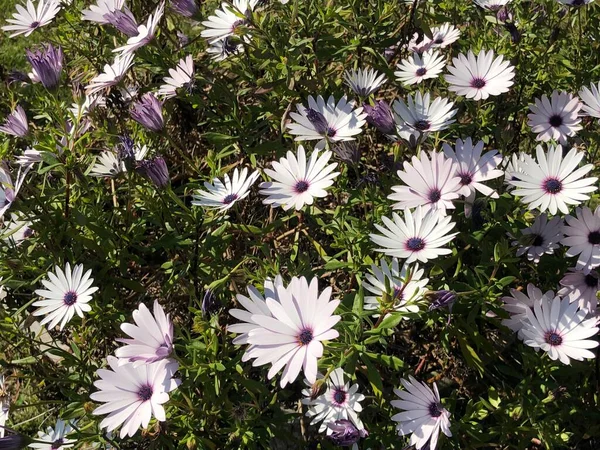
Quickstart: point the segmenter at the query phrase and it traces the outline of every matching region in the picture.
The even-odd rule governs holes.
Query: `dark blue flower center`
[[[430,122],[426,120],[420,120],[415,122],[414,126],[417,130],[424,131],[428,130],[430,127]]]
[[[39,27],[40,23],[39,21],[35,21],[31,23],[30,26],[31,29],[35,29],[35,28]]]
[[[586,286],[590,287],[591,288],[597,288],[598,286],[598,278],[594,275],[590,273],[591,274],[586,275],[584,279],[585,281]]]
[[[419,251],[424,249],[425,247],[425,242],[422,238],[414,237],[409,239],[408,239],[406,243],[406,248],[411,251]]]
[[[303,180],[301,180],[297,182],[294,188],[297,193],[303,193],[307,191],[309,187],[309,183]]]
[[[547,332],[545,335],[545,341],[552,346],[558,346],[562,344],[563,340],[561,336],[555,332],[551,331],[553,332]]]
[[[148,385],[145,385],[140,388],[138,392],[138,396],[141,401],[145,402],[151,399],[153,392],[152,387]]]
[[[533,236],[533,240],[532,245],[536,247],[542,246],[543,245],[545,240],[544,240],[543,236],[538,234],[535,234],[531,236]]]
[[[593,245],[597,245],[600,244],[600,231],[593,231],[588,234],[588,239],[589,243]]]
[[[416,71],[416,75],[421,77],[425,75],[427,73],[427,69],[423,67],[421,67]]]
[[[429,414],[432,418],[436,418],[441,416],[442,412],[442,408],[440,404],[437,402],[431,402],[428,409],[429,410]]]
[[[225,204],[229,204],[237,200],[238,196],[235,194],[229,194],[223,199],[222,203]]]
[[[68,306],[70,306],[76,303],[78,296],[77,298],[77,293],[72,291],[69,291],[64,294],[63,302]]]
[[[553,178],[554,179],[549,179],[545,181],[543,187],[546,192],[552,194],[556,194],[562,191],[562,184],[560,180]]]
[[[61,438],[59,438],[52,443],[50,448],[51,450],[55,450],[60,449],[64,442],[65,441]]]
[[[403,300],[403,295],[404,287],[399,286],[395,286],[394,289],[394,300],[398,300],[399,301]]]
[[[434,189],[430,191],[428,195],[428,198],[431,203],[435,203],[439,201],[441,198],[441,191],[438,189]]]
[[[477,77],[479,78],[476,78],[472,79],[471,83],[471,87],[478,89],[481,89],[486,86],[486,82],[484,79]]]
[[[334,401],[339,405],[343,404],[346,400],[347,395],[345,391],[342,389],[337,388],[334,392],[333,397]]]
[[[467,185],[471,184],[473,180],[471,174],[467,173],[461,173],[463,174],[459,174],[460,180],[461,185]]]
[[[26,228],[24,231],[23,236],[25,238],[29,238],[29,237],[33,236],[34,232],[31,228],[27,227]]]
[[[563,124],[563,120],[561,116],[557,115],[554,115],[549,118],[549,122],[552,127],[559,127]]]
[[[304,346],[304,345],[308,345],[313,339],[313,331],[307,328],[301,331],[297,337],[299,343]]]

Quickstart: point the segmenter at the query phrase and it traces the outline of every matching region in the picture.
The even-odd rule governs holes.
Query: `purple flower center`
[[[40,23],[39,21],[35,21],[31,23],[30,26],[31,29],[37,29],[35,28],[39,27]]]
[[[536,234],[535,233],[532,245],[536,247],[539,247],[543,245],[545,240],[544,239],[542,235]]]
[[[440,417],[442,413],[442,409],[441,405],[437,402],[431,402],[428,409],[430,417],[435,418]]]
[[[600,231],[593,231],[588,234],[588,242],[593,245],[597,245],[600,244]]]
[[[302,193],[306,192],[309,188],[309,184],[307,181],[301,180],[295,184],[294,189],[296,192],[297,193]]]
[[[337,132],[334,128],[328,127],[327,130],[326,135],[329,137],[335,137],[335,136]]]
[[[434,41],[434,43],[440,45],[438,44],[442,44],[444,41],[444,40],[443,36],[438,36]]]
[[[334,402],[338,404],[338,405],[342,405],[346,400],[347,395],[345,390],[338,388],[336,388],[333,395]]]
[[[598,286],[598,278],[594,275],[590,273],[591,274],[585,275],[584,279],[586,286],[587,286],[591,288],[597,288]]]
[[[409,238],[406,242],[405,247],[410,251],[420,251],[424,249],[425,247],[425,242],[422,238],[416,237],[412,237],[414,238]]]
[[[416,122],[415,122],[414,126],[417,130],[424,131],[428,130],[430,127],[430,122],[426,120],[420,120]]]
[[[61,438],[58,439],[52,443],[50,448],[51,450],[55,450],[60,449],[64,442],[65,441]]]
[[[67,291],[64,295],[63,300],[65,304],[65,305],[70,306],[76,303],[78,297],[76,292],[72,291]]]
[[[305,328],[298,334],[297,339],[299,344],[303,346],[309,344],[313,339],[313,333],[311,329]]]
[[[421,67],[416,71],[416,75],[420,77],[424,76],[427,72],[427,69],[423,67]]]
[[[549,118],[549,122],[551,126],[556,128],[561,126],[563,124],[563,120],[561,116],[559,115],[554,115]]]
[[[404,287],[399,286],[395,286],[394,289],[394,299],[400,301],[402,301],[404,296],[403,293]]]
[[[482,78],[477,77],[477,78],[472,79],[471,83],[471,87],[478,89],[481,89],[486,86],[486,81]]]
[[[574,6],[581,6],[585,5],[585,0],[573,0],[571,4]]]
[[[34,232],[31,228],[27,227],[26,228],[24,231],[23,236],[25,238],[29,238],[29,237],[33,236]]]
[[[558,194],[562,189],[562,185],[561,181],[555,178],[551,178],[546,180],[543,184],[543,188],[547,193],[552,194]]]
[[[441,198],[441,191],[438,189],[433,189],[429,192],[428,197],[428,198],[431,203],[435,203],[439,201]]]
[[[148,385],[141,386],[138,392],[138,397],[141,401],[145,402],[150,400],[152,396],[153,392],[153,391],[152,387]]]
[[[545,333],[545,341],[552,346],[558,346],[562,344],[563,340],[561,336],[557,333],[553,331]]]
[[[238,196],[235,194],[230,194],[226,196],[222,201],[223,204],[229,204],[237,200]]]
[[[240,19],[240,20],[235,21],[232,25],[231,31],[235,34],[240,34],[240,32],[239,27],[243,25],[245,21]]]
[[[465,185],[464,186],[471,184],[473,180],[471,174],[469,173],[461,173],[463,174],[459,174],[460,180],[461,185]]]

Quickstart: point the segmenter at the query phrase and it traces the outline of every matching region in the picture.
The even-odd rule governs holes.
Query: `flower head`
[[[574,136],[577,131],[581,129],[579,114],[582,105],[578,98],[566,92],[559,92],[554,90],[550,99],[544,94],[541,99],[535,99],[535,105],[530,105],[531,114],[528,114],[528,124],[534,133],[538,133],[536,137],[537,140],[546,142],[553,139],[563,144],[567,142],[567,137]]]
[[[566,253],[567,257],[579,256],[576,266],[576,270],[582,270],[585,274],[589,274],[593,268],[600,266],[600,206],[593,212],[587,207],[576,209],[576,217],[569,215],[565,218],[567,225],[562,228],[565,236],[561,241],[561,244],[569,247]]]
[[[425,383],[417,381],[414,377],[409,376],[409,380],[400,379],[405,390],[394,389],[395,394],[402,400],[392,400],[390,405],[405,410],[392,416],[392,420],[398,422],[396,428],[400,436],[411,434],[410,444],[416,446],[417,450],[424,448],[428,443],[431,450],[435,450],[438,441],[440,429],[447,436],[452,436],[450,429],[450,413],[442,406],[437,386],[433,383],[433,392]]]
[[[221,61],[226,59],[232,55],[238,54],[244,51],[244,45],[228,36],[222,39],[212,42],[207,50],[207,51],[211,56],[214,61]]]
[[[228,174],[224,175],[224,183],[217,178],[214,179],[212,183],[205,182],[204,185],[207,191],[197,191],[193,196],[192,205],[201,206],[217,209],[221,211],[225,211],[230,208],[237,202],[247,197],[251,187],[260,175],[257,170],[248,176],[248,169],[244,168],[240,173],[236,167],[231,180]]]
[[[387,80],[384,74],[379,74],[375,69],[357,69],[359,70],[345,71],[344,75],[344,79],[346,82],[356,94],[362,97],[366,97],[378,90],[380,86],[384,84]]]
[[[560,280],[560,285],[564,286],[558,291],[558,295],[568,298],[572,302],[578,302],[580,309],[586,309],[592,316],[596,315],[598,302],[597,294],[600,289],[600,275],[597,271],[593,270],[586,274],[582,271],[571,268],[567,274]]]
[[[49,44],[33,52],[29,50],[26,51],[28,60],[32,67],[32,72],[36,80],[42,83],[45,88],[51,89],[57,86],[59,82],[63,64],[63,52],[61,47],[55,47],[51,44]]]
[[[509,319],[502,319],[502,325],[506,326],[514,332],[518,333],[518,338],[523,339],[523,335],[522,331],[524,322],[527,321],[527,310],[531,311],[535,303],[540,303],[543,296],[554,298],[554,294],[551,290],[544,293],[532,283],[528,283],[526,293],[516,289],[510,289],[511,295],[502,297],[503,304],[503,308],[509,315]]]
[[[600,82],[598,82],[597,86],[593,83],[591,84],[589,90],[587,87],[583,87],[579,92],[579,96],[583,102],[583,111],[588,115],[593,117],[600,118]]]
[[[487,99],[490,95],[495,96],[507,92],[513,83],[514,74],[514,67],[510,65],[510,61],[504,61],[502,56],[494,57],[494,51],[486,52],[482,49],[477,57],[470,50],[467,55],[460,54],[457,58],[453,58],[453,66],[447,66],[450,74],[445,76],[446,81],[450,84],[449,90],[455,92],[459,95],[476,100]]]
[[[259,185],[261,194],[267,196],[262,203],[280,206],[286,211],[293,207],[298,211],[306,204],[311,205],[315,197],[320,198],[327,196],[326,188],[332,185],[334,179],[340,174],[333,171],[338,163],[327,164],[332,156],[332,151],[326,151],[319,155],[319,150],[314,150],[307,161],[306,155],[303,146],[298,146],[297,156],[288,150],[286,158],[280,158],[279,162],[273,160],[272,165],[273,169],[265,169],[265,173],[275,181],[271,182],[263,182]]]
[[[378,130],[387,135],[394,134],[395,126],[394,116],[392,110],[387,102],[383,100],[378,100],[373,107],[368,104],[364,104],[364,111],[367,115],[366,119],[369,124],[376,127]]]
[[[153,93],[149,92],[144,94],[140,100],[133,103],[131,111],[131,117],[140,124],[152,131],[159,132],[164,128],[164,121],[162,113],[162,108],[163,102],[159,100]]]
[[[171,9],[177,13],[185,17],[192,18],[199,14],[199,8],[195,0],[171,0]]]
[[[430,41],[432,48],[444,48],[450,45],[459,39],[461,33],[453,24],[445,23],[440,26],[432,28],[431,31],[432,36]]]
[[[113,86],[119,83],[133,64],[134,54],[128,54],[126,55],[118,55],[116,56],[112,65],[106,64],[104,67],[104,72],[98,75],[90,81],[90,83],[86,88],[86,94],[88,97],[97,93],[111,86]]]
[[[125,0],[98,0],[96,4],[91,5],[89,8],[82,11],[82,20],[90,21],[101,24],[106,24],[110,23],[108,15],[113,12],[119,10],[124,7]]]
[[[596,190],[597,177],[583,178],[593,167],[592,163],[577,168],[584,156],[584,152],[578,152],[576,148],[571,149],[563,158],[563,147],[559,145],[555,147],[550,145],[547,154],[541,145],[536,147],[537,163],[530,155],[523,155],[524,161],[518,165],[522,172],[515,175],[515,179],[507,181],[518,189],[512,191],[513,196],[523,196],[523,202],[527,203],[529,209],[538,209],[542,212],[548,211],[553,215],[560,211],[565,214],[569,214],[569,205],[577,205],[590,198],[587,194]]]
[[[370,234],[371,241],[382,247],[375,250],[391,256],[406,259],[406,264],[419,260],[424,263],[440,256],[450,254],[452,250],[441,247],[453,239],[458,233],[448,233],[456,225],[449,216],[442,216],[439,210],[431,209],[427,211],[419,206],[412,213],[410,209],[404,210],[404,219],[400,218],[396,213],[392,213],[393,221],[386,217],[382,217],[385,227],[377,224],[374,226],[384,235]]]
[[[536,219],[533,226],[520,230],[526,242],[514,241],[513,245],[519,245],[516,255],[521,256],[526,253],[528,261],[533,261],[537,264],[543,254],[553,254],[556,249],[560,247],[560,242],[563,237],[563,227],[561,217],[554,217],[549,220],[546,214],[541,214]]]
[[[499,10],[509,3],[510,3],[511,0],[474,0],[475,3],[482,8],[487,10],[490,11],[497,11]]]
[[[7,117],[4,123],[0,128],[0,132],[4,132],[4,133],[19,137],[25,137],[28,133],[28,126],[27,117],[23,108],[19,105],[17,105],[16,109]]]
[[[574,7],[578,7],[586,5],[591,3],[595,0],[557,0],[559,3],[570,6]]]
[[[444,98],[438,97],[432,102],[430,100],[430,93],[428,92],[423,95],[417,91],[414,97],[409,95],[406,103],[402,100],[398,100],[394,101],[393,106],[396,116],[395,117],[396,123],[410,128],[418,132],[422,136],[426,136],[431,132],[443,130],[456,121],[452,119],[456,114],[458,109],[452,109],[453,103]]]
[[[144,160],[137,164],[136,171],[151,181],[155,186],[160,188],[164,187],[169,183],[170,179],[166,162],[162,156],[158,156],[153,158]]]
[[[32,315],[37,316],[45,316],[41,322],[41,326],[49,322],[48,329],[52,329],[60,323],[60,331],[71,320],[75,313],[83,319],[83,312],[88,312],[92,309],[88,302],[92,299],[92,294],[99,289],[92,286],[94,279],[90,277],[91,269],[84,273],[82,264],[75,265],[73,271],[67,261],[64,271],[59,267],[55,266],[55,272],[47,272],[48,280],[41,280],[46,289],[35,290],[35,294],[43,298],[32,304],[39,307]]]
[[[107,360],[111,370],[100,369],[96,372],[101,379],[93,383],[99,390],[89,395],[92,400],[104,403],[93,411],[94,416],[108,414],[100,423],[100,427],[105,428],[110,432],[122,424],[120,435],[121,439],[135,435],[140,427],[147,428],[152,416],[161,421],[166,421],[166,414],[163,406],[169,399],[168,393],[177,388],[181,380],[174,379],[173,374],[178,370],[178,363],[171,360],[165,359],[152,363],[135,366],[131,363],[122,364],[115,356],[108,356]]]
[[[27,0],[26,4],[22,5],[16,5],[17,12],[13,14],[13,18],[6,21],[11,25],[4,25],[1,30],[8,31],[12,31],[11,38],[22,34],[26,37],[30,35],[33,31],[50,23],[61,9],[61,5],[59,1],[53,0],[39,0],[36,8],[32,0]]]
[[[24,167],[20,166],[17,173],[16,179],[14,185],[8,166],[5,162],[0,162],[0,219],[16,199],[18,193],[24,181],[26,175],[32,166],[31,164]]]
[[[435,78],[441,73],[445,65],[445,58],[438,53],[440,52],[433,50],[429,50],[421,54],[415,53],[402,61],[396,66],[398,71],[394,72],[398,80],[407,85],[417,84],[426,79]]]
[[[58,419],[55,427],[48,427],[46,431],[47,432],[39,431],[37,440],[29,445],[29,448],[48,450],[60,450],[73,447],[75,446],[76,440],[66,438],[66,436],[74,431],[71,423]]]
[[[146,45],[154,39],[158,25],[164,13],[165,2],[163,0],[154,12],[155,13],[149,15],[146,24],[138,26],[136,35],[130,37],[125,45],[114,49],[113,52],[119,52],[123,54],[133,53],[138,49]]]
[[[351,421],[344,419],[343,419],[328,423],[328,436],[334,445],[341,446],[353,446],[353,450],[357,447],[357,442],[362,438],[368,436],[368,432],[364,429],[358,429]]]
[[[191,90],[194,78],[194,63],[191,55],[187,55],[185,59],[181,59],[178,63],[175,69],[169,69],[170,76],[164,78],[165,85],[164,83],[158,90],[158,95],[167,98],[171,98],[177,96],[177,89],[183,88],[187,90]]]
[[[138,24],[133,14],[126,6],[121,9],[116,9],[113,11],[108,13],[104,16],[106,20],[118,30],[128,36],[131,37],[137,36],[139,32],[138,29]]]
[[[14,246],[18,246],[33,235],[35,231],[31,228],[32,222],[30,221],[21,219],[17,214],[11,214],[11,221],[5,223],[5,228],[2,233],[3,239]]]
[[[208,20],[201,22],[205,29],[201,32],[201,36],[207,39],[211,44],[231,36],[245,33],[242,28],[246,23],[245,16],[256,7],[258,0],[232,0],[233,9],[228,3],[223,2],[220,9],[215,10],[214,15],[208,17]],[[245,34],[244,39],[249,42],[249,37]]]

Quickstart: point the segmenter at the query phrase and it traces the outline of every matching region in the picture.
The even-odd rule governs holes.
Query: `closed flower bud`
[[[60,77],[62,70],[64,54],[61,47],[55,47],[51,44],[49,44],[33,52],[29,50],[26,50],[27,58],[32,67],[32,80],[42,83],[45,88],[50,89],[56,87],[59,83]]]
[[[368,436],[368,432],[365,430],[358,430],[354,424],[350,421],[345,419],[341,419],[327,425],[332,431],[328,437],[330,438],[334,445],[343,446],[350,446],[358,442],[362,438]]]
[[[131,113],[131,117],[140,124],[149,129],[156,132],[160,132],[164,126],[164,120],[162,114],[162,102],[156,98],[155,94],[147,93],[142,96],[141,100],[133,103]]]
[[[201,308],[203,318],[204,317],[209,317],[218,311],[221,305],[220,303],[212,291],[210,289],[206,291],[202,301]]]
[[[138,34],[138,25],[131,11],[126,7],[121,10],[117,9],[116,10],[104,15],[104,18],[109,21],[109,23],[119,30],[121,32],[130,37],[137,36]]]
[[[150,180],[156,187],[165,187],[169,182],[169,175],[165,160],[160,156],[152,159],[141,161],[137,168],[138,173]]]
[[[367,118],[367,122],[375,127],[384,134],[392,134],[395,129],[394,117],[391,109],[387,102],[380,100],[373,106],[366,104],[364,106],[364,111],[368,114]]]
[[[430,292],[427,296],[430,300],[429,311],[445,307],[451,308],[455,301],[457,297],[455,291],[441,290],[440,291]]]

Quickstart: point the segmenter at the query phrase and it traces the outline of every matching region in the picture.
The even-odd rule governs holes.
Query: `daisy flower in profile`
[[[409,42],[405,46],[406,49],[414,53],[422,53],[432,48],[433,44],[430,38],[425,35],[420,35],[416,31],[413,36]]]
[[[563,286],[558,292],[559,297],[560,296],[569,298],[570,302],[578,302],[579,307],[588,311],[592,316],[596,314],[598,302],[597,294],[600,289],[600,276],[598,272],[593,270],[586,274],[571,267],[568,272],[560,281],[560,285]]]
[[[409,380],[400,379],[405,390],[394,389],[395,394],[401,399],[390,401],[391,405],[404,411],[392,416],[392,420],[398,422],[396,429],[401,437],[411,433],[410,444],[415,446],[417,450],[424,448],[435,450],[438,442],[440,430],[448,437],[452,436],[450,429],[450,413],[442,406],[437,386],[433,384],[433,392],[425,383],[417,381],[414,377],[409,376]]]
[[[166,421],[166,415],[164,405],[169,399],[169,393],[178,387],[180,380],[174,379],[173,375],[178,368],[178,363],[171,360],[165,359],[152,363],[140,365],[136,367],[130,363],[123,364],[119,359],[113,356],[108,356],[107,360],[111,370],[105,369],[99,369],[96,374],[101,378],[93,383],[99,390],[91,394],[90,398],[95,401],[105,403],[93,411],[92,415],[100,415],[109,414],[100,422],[100,427],[112,431],[121,425],[120,438],[128,436],[134,436],[140,427],[147,428],[152,415],[159,421]]]
[[[393,106],[397,125],[407,126],[419,132],[423,137],[431,132],[443,130],[456,121],[452,119],[456,114],[458,109],[452,109],[453,103],[444,98],[438,97],[432,102],[430,100],[430,93],[428,92],[423,95],[419,92],[416,92],[414,97],[409,95],[406,103],[402,100],[398,100],[394,101]]]
[[[173,352],[173,324],[168,314],[166,315],[161,305],[155,300],[153,308],[153,315],[150,311],[142,302],[137,309],[133,313],[133,319],[136,325],[128,323],[121,324],[121,330],[131,338],[119,338],[115,340],[126,345],[122,346],[115,351],[115,356],[121,360],[119,364],[129,362],[133,363],[133,367],[158,361],[167,358]]]
[[[310,285],[304,277],[293,277],[287,288],[276,286],[278,299],[266,298],[266,304],[272,315],[253,314],[251,320],[259,326],[248,331],[248,343],[252,345],[247,350],[249,358],[254,359],[253,366],[272,364],[267,376],[270,380],[284,367],[280,383],[281,388],[295,381],[301,370],[310,384],[315,383],[317,376],[317,362],[323,353],[323,342],[337,338],[340,334],[333,328],[341,317],[333,314],[341,301],[330,299],[332,288],[328,287],[319,295],[317,278],[313,278]]]
[[[535,105],[529,106],[531,112],[528,116],[528,124],[534,133],[537,133],[536,140],[547,142],[552,138],[562,144],[566,143],[568,137],[574,136],[577,131],[581,130],[579,114],[582,105],[578,98],[566,92],[559,92],[554,90],[550,99],[544,94],[541,99],[535,99]]]
[[[4,214],[10,207],[15,200],[29,170],[31,169],[32,165],[24,166],[26,167],[20,166],[18,170],[14,185],[13,183],[10,171],[8,165],[4,162],[0,162],[0,218],[2,218]]]
[[[82,264],[76,265],[73,270],[67,261],[64,271],[59,267],[55,266],[55,273],[51,272],[46,273],[49,280],[41,280],[46,289],[39,289],[34,292],[43,299],[34,302],[33,306],[39,307],[32,315],[37,316],[45,316],[41,322],[41,326],[48,323],[48,329],[52,329],[60,323],[60,331],[71,320],[75,313],[83,319],[83,312],[88,312],[92,309],[88,302],[92,299],[92,294],[99,289],[92,286],[94,279],[90,277],[91,269],[84,273]]]
[[[215,61],[222,61],[226,59],[232,55],[238,54],[244,51],[243,44],[237,43],[229,37],[215,41],[210,44],[207,50],[207,53],[211,54],[212,59]]]
[[[261,194],[268,197],[263,200],[263,204],[269,204],[273,206],[280,206],[287,211],[293,207],[299,211],[305,204],[312,205],[315,197],[322,198],[327,196],[326,188],[332,185],[339,172],[333,172],[338,163],[327,164],[332,156],[332,151],[326,151],[319,155],[318,149],[312,152],[308,161],[303,146],[298,146],[297,156],[288,150],[286,158],[280,158],[279,162],[273,160],[272,165],[273,169],[265,169],[265,173],[275,181],[269,182],[263,182],[259,184]]]
[[[38,436],[35,442],[31,443],[28,447],[31,448],[47,450],[59,450],[69,448],[75,446],[76,440],[66,438],[66,436],[74,431],[71,423],[58,419],[55,427],[48,427],[46,432],[39,431]]]
[[[591,3],[595,0],[557,0],[559,3],[570,6],[577,7],[586,5]]]
[[[521,176],[524,172],[522,166],[525,160],[526,153],[522,152],[518,152],[513,154],[509,156],[511,157],[506,156],[503,161],[504,168],[504,184],[506,184],[506,190],[509,191],[515,188],[515,186],[511,185],[511,181],[521,181]]]
[[[313,383],[307,383],[309,389],[305,389],[301,392],[306,398],[302,399],[302,403],[308,406],[307,416],[312,418],[310,424],[314,425],[320,422],[319,432],[326,431],[329,436],[333,431],[327,425],[338,420],[349,420],[355,425],[358,430],[363,430],[364,426],[357,413],[362,412],[362,407],[359,403],[366,397],[362,394],[358,393],[359,385],[357,384],[352,385],[344,380],[344,372],[342,368],[336,368],[330,375],[327,381],[327,387],[324,393],[313,400],[311,389]]]
[[[17,105],[16,109],[7,117],[4,123],[0,128],[0,132],[1,132],[18,137],[25,137],[28,133],[28,124],[27,117],[23,108],[19,105]]]
[[[482,8],[491,11],[497,11],[512,1],[510,0],[474,0],[475,3]]]
[[[205,182],[204,185],[207,191],[197,191],[193,196],[192,205],[200,206],[225,211],[230,208],[238,201],[243,199],[248,196],[251,187],[260,175],[259,171],[254,172],[248,176],[248,169],[244,168],[240,173],[236,167],[231,180],[228,174],[224,174],[224,183],[217,178],[213,179],[212,183]]]
[[[209,43],[213,43],[231,36],[236,35],[243,34],[242,26],[246,25],[245,17],[248,12],[253,10],[258,3],[258,0],[232,0],[233,9],[228,3],[223,2],[220,9],[215,10],[214,15],[208,17],[208,20],[201,22],[205,29],[201,32],[201,36],[208,39]],[[248,40],[248,36],[244,36],[244,40]]]
[[[125,45],[112,50],[114,52],[119,52],[124,55],[135,52],[138,49],[146,45],[154,39],[157,29],[158,24],[163,16],[165,3],[163,0],[159,5],[153,14],[149,14],[146,24],[139,25],[137,35],[130,37]]]
[[[95,22],[99,24],[109,24],[110,22],[108,16],[112,13],[123,8],[125,0],[98,0],[96,4],[90,5],[90,7],[83,10],[81,19],[83,20]]]
[[[385,259],[381,259],[381,268],[373,264],[371,266],[371,270],[372,274],[367,274],[362,284],[363,288],[373,295],[364,297],[364,310],[381,310],[382,304],[392,305],[394,311],[406,313],[415,313],[419,311],[419,307],[417,303],[423,298],[427,290],[426,286],[428,282],[428,278],[423,278],[424,273],[424,269],[420,269],[418,263],[411,266],[405,264],[400,268],[399,263],[397,258],[392,258],[392,262],[389,266]]]
[[[416,53],[403,60],[396,66],[399,70],[394,73],[399,81],[406,85],[417,84],[426,79],[435,78],[441,73],[445,65],[445,58],[438,53],[440,52],[433,50],[429,50],[420,55]]]
[[[115,152],[108,150],[98,155],[92,168],[89,174],[89,176],[110,178],[115,177],[126,170],[123,161],[121,161]]]
[[[355,108],[355,101],[348,101],[344,95],[336,105],[334,97],[330,96],[326,103],[323,97],[319,95],[316,99],[309,95],[308,101],[309,107],[307,108],[302,105],[297,105],[297,113],[291,111],[290,115],[295,121],[286,125],[291,134],[296,136],[295,141],[314,140],[320,140],[314,148],[321,149],[325,147],[326,142],[332,142],[354,140],[356,135],[360,134],[366,121],[367,114],[363,112],[363,107]]]
[[[560,217],[554,217],[549,220],[546,214],[541,214],[536,219],[532,226],[521,230],[523,237],[522,242],[514,241],[511,245],[520,245],[515,255],[519,257],[526,253],[528,261],[533,261],[537,264],[543,254],[553,254],[556,249],[560,247],[560,240],[564,237],[562,232],[563,222]]]
[[[349,71],[345,71],[344,76],[347,85],[358,95],[362,97],[366,97],[375,92],[387,81],[385,74],[379,74],[377,70],[372,69],[361,69]]]
[[[588,115],[593,117],[600,118],[600,82],[598,82],[597,86],[593,83],[591,84],[589,90],[587,87],[583,87],[579,92],[579,96],[583,102],[583,111]]]
[[[569,215],[565,219],[567,223],[563,228],[565,236],[561,241],[562,245],[569,247],[566,256],[571,257],[578,255],[578,260],[576,266],[576,270],[582,270],[585,274],[589,274],[592,269],[600,265],[600,206],[593,212],[587,207],[576,209],[576,217]]]
[[[598,333],[597,318],[585,320],[588,310],[580,309],[577,302],[571,304],[568,298],[562,299],[558,296],[543,296],[540,302],[535,302],[532,310],[526,311],[528,321],[524,321],[522,331],[525,344],[532,347],[537,351],[544,350],[553,361],[558,359],[564,364],[570,364],[571,359],[582,361],[585,358],[595,358],[595,354],[589,350],[598,346],[598,341],[586,339]]]
[[[5,221],[5,227],[2,231],[2,239],[14,246],[19,246],[27,239],[34,235],[34,230],[31,228],[32,222],[28,220],[24,220],[16,214],[11,214],[11,219],[7,224]]]
[[[90,83],[86,88],[86,96],[91,96],[107,88],[115,85],[119,83],[133,64],[134,53],[119,55],[116,56],[112,65],[106,64],[104,67],[104,72],[98,75],[90,81]]]
[[[479,141],[475,146],[469,136],[465,141],[458,139],[455,144],[454,148],[447,144],[443,143],[443,151],[447,158],[451,159],[455,166],[455,176],[460,178],[461,191],[460,193],[469,199],[470,203],[474,200],[476,191],[484,195],[493,198],[498,198],[497,192],[482,182],[497,178],[504,175],[503,171],[496,168],[502,162],[502,157],[497,150],[491,150],[482,155],[484,141]]]
[[[458,198],[461,187],[461,179],[455,175],[455,167],[452,159],[446,158],[444,154],[432,151],[429,157],[425,151],[420,154],[420,159],[415,156],[412,157],[411,163],[404,162],[404,171],[397,171],[398,176],[407,185],[399,186],[391,186],[394,193],[389,195],[388,199],[398,201],[392,205],[394,209],[400,209],[413,208],[417,206],[423,206],[423,210],[436,209],[440,211],[442,215],[446,215],[446,209],[454,209],[453,200]]]
[[[398,258],[406,259],[405,265],[418,260],[425,263],[429,260],[452,253],[451,249],[441,248],[453,239],[458,233],[448,233],[456,224],[451,221],[451,216],[442,216],[439,210],[432,209],[426,210],[419,205],[412,213],[410,209],[404,210],[404,219],[400,218],[397,213],[392,213],[393,221],[386,217],[382,217],[385,227],[375,223],[375,227],[384,235],[370,234],[371,241],[380,246],[376,251]]]
[[[11,25],[4,25],[1,30],[8,31],[12,31],[11,38],[22,34],[26,37],[30,35],[33,31],[50,23],[58,13],[61,8],[60,2],[53,0],[39,0],[36,7],[31,0],[27,0],[26,4],[22,5],[16,5],[17,12],[13,14],[13,18],[6,21]]]
[[[476,100],[487,99],[490,95],[495,96],[507,92],[513,84],[513,79],[515,75],[514,68],[509,61],[505,61],[501,55],[495,58],[493,51],[486,52],[482,49],[477,58],[470,49],[467,55],[461,54],[456,58],[453,58],[453,66],[447,66],[450,74],[445,76],[446,81],[451,85],[447,88],[458,95]]]
[[[445,23],[440,26],[432,28],[431,31],[432,36],[431,39],[431,46],[435,48],[444,48],[450,45],[459,39],[461,33],[453,24]]]
[[[527,321],[527,311],[533,310],[534,303],[540,303],[543,297],[554,298],[554,291],[548,291],[544,293],[532,283],[528,283],[526,293],[516,289],[510,289],[511,295],[502,297],[503,305],[503,309],[509,314],[509,318],[501,320],[503,325],[509,328],[514,332],[518,334],[519,339],[523,339],[523,323]]]
[[[177,96],[177,89],[184,88],[189,91],[193,87],[194,71],[194,63],[191,55],[187,55],[185,59],[181,59],[178,63],[175,69],[169,69],[170,77],[165,77],[163,81],[166,82],[158,89],[158,95],[167,98],[171,98]]]
[[[560,211],[565,214],[569,214],[569,205],[577,205],[590,198],[587,194],[596,190],[597,177],[583,178],[593,167],[593,163],[577,168],[584,156],[584,152],[578,152],[576,148],[571,149],[563,159],[563,151],[561,146],[549,146],[547,154],[539,144],[536,149],[537,163],[530,155],[524,155],[524,162],[520,164],[523,173],[517,174],[517,179],[508,182],[517,188],[511,192],[515,196],[523,196],[523,202],[528,204],[529,209],[538,209],[542,212],[548,211],[553,215]]]

